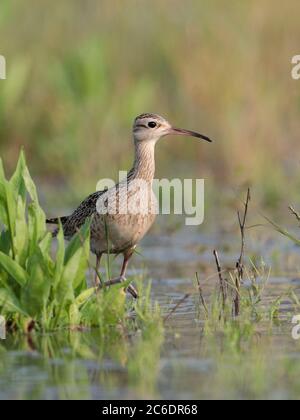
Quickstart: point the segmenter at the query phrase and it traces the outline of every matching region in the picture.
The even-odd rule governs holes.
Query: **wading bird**
[[[133,137],[135,149],[135,158],[133,167],[128,174],[127,178],[112,188],[106,190],[93,193],[85,200],[80,205],[70,216],[46,220],[50,224],[62,224],[65,238],[69,240],[85,222],[89,218],[91,218],[91,250],[97,257],[95,282],[99,283],[98,275],[100,266],[100,261],[103,254],[123,254],[124,258],[120,276],[116,281],[124,281],[127,267],[137,245],[153,224],[157,213],[157,201],[152,189],[155,171],[155,145],[160,138],[170,135],[192,136],[210,142],[208,137],[193,131],[175,128],[165,119],[157,114],[141,114],[135,119],[133,127]],[[130,292],[135,295],[134,288],[128,288]]]

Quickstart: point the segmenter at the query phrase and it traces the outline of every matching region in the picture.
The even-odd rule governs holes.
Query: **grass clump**
[[[91,293],[86,291],[86,278],[85,274],[88,266],[89,246],[89,224],[85,225],[72,240],[66,248],[61,228],[58,235],[58,245],[54,257],[52,253],[52,234],[47,231],[45,215],[39,203],[37,191],[26,164],[25,158],[22,151],[16,169],[10,180],[6,179],[2,163],[0,160],[0,221],[2,226],[0,240],[0,304],[1,314],[6,317],[9,326],[29,330],[34,327],[38,329],[47,330],[80,323],[80,308]]]
[[[203,290],[197,273],[196,276],[199,298],[200,318],[204,314],[204,331],[207,333],[213,333],[218,332],[229,339],[229,343],[234,343],[239,347],[242,340],[248,341],[256,332],[256,326],[261,322],[268,322],[272,328],[273,323],[280,323],[280,318],[283,317],[280,311],[281,304],[284,299],[290,300],[295,310],[299,308],[299,301],[295,293],[292,288],[288,288],[283,292],[265,304],[264,299],[265,292],[267,288],[271,273],[271,269],[266,266],[263,261],[258,265],[251,258],[246,266],[244,262],[245,257],[247,221],[249,208],[251,199],[250,188],[248,190],[243,212],[238,212],[238,219],[241,238],[241,246],[240,253],[233,268],[229,268],[223,269],[219,259],[218,253],[215,249],[214,254],[216,263],[218,278],[217,286],[208,303],[203,294]],[[273,226],[281,233],[297,243],[297,239],[285,230],[272,222]]]

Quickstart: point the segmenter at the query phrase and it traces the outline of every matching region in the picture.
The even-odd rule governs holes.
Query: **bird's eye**
[[[157,125],[157,123],[153,121],[152,121],[148,123],[148,127],[151,128],[155,128]]]

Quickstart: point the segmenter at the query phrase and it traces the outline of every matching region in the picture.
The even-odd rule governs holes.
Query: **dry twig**
[[[196,279],[198,287],[199,294],[200,298],[200,300],[204,308],[207,317],[209,314],[209,313],[207,305],[204,297],[202,288],[200,282],[199,277],[197,271],[196,274]]]
[[[244,269],[243,262],[244,255],[245,251],[245,236],[246,222],[248,214],[249,204],[251,199],[250,188],[248,188],[246,201],[244,205],[244,213],[242,217],[239,211],[238,213],[238,217],[241,236],[241,249],[239,258],[236,264],[237,275],[236,278],[236,295],[234,301],[234,315],[239,317],[240,311],[240,287],[243,280]]]
[[[291,212],[296,218],[299,223],[300,221],[300,214],[295,210],[293,206],[289,206],[289,209]]]
[[[190,294],[185,294],[185,295],[172,309],[166,316],[164,319],[164,322],[166,322],[177,310],[190,296]]]
[[[220,263],[218,253],[215,249],[213,252],[215,259],[219,277],[220,283],[220,288],[222,296],[223,304],[223,310],[225,309],[227,298],[227,286],[226,282],[223,277],[222,273],[222,269]]]

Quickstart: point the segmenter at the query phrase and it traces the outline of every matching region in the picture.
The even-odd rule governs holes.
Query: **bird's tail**
[[[58,225],[60,221],[62,224],[63,225],[67,222],[68,218],[68,216],[64,217],[54,218],[46,219],[46,223],[49,224],[51,224]]]

